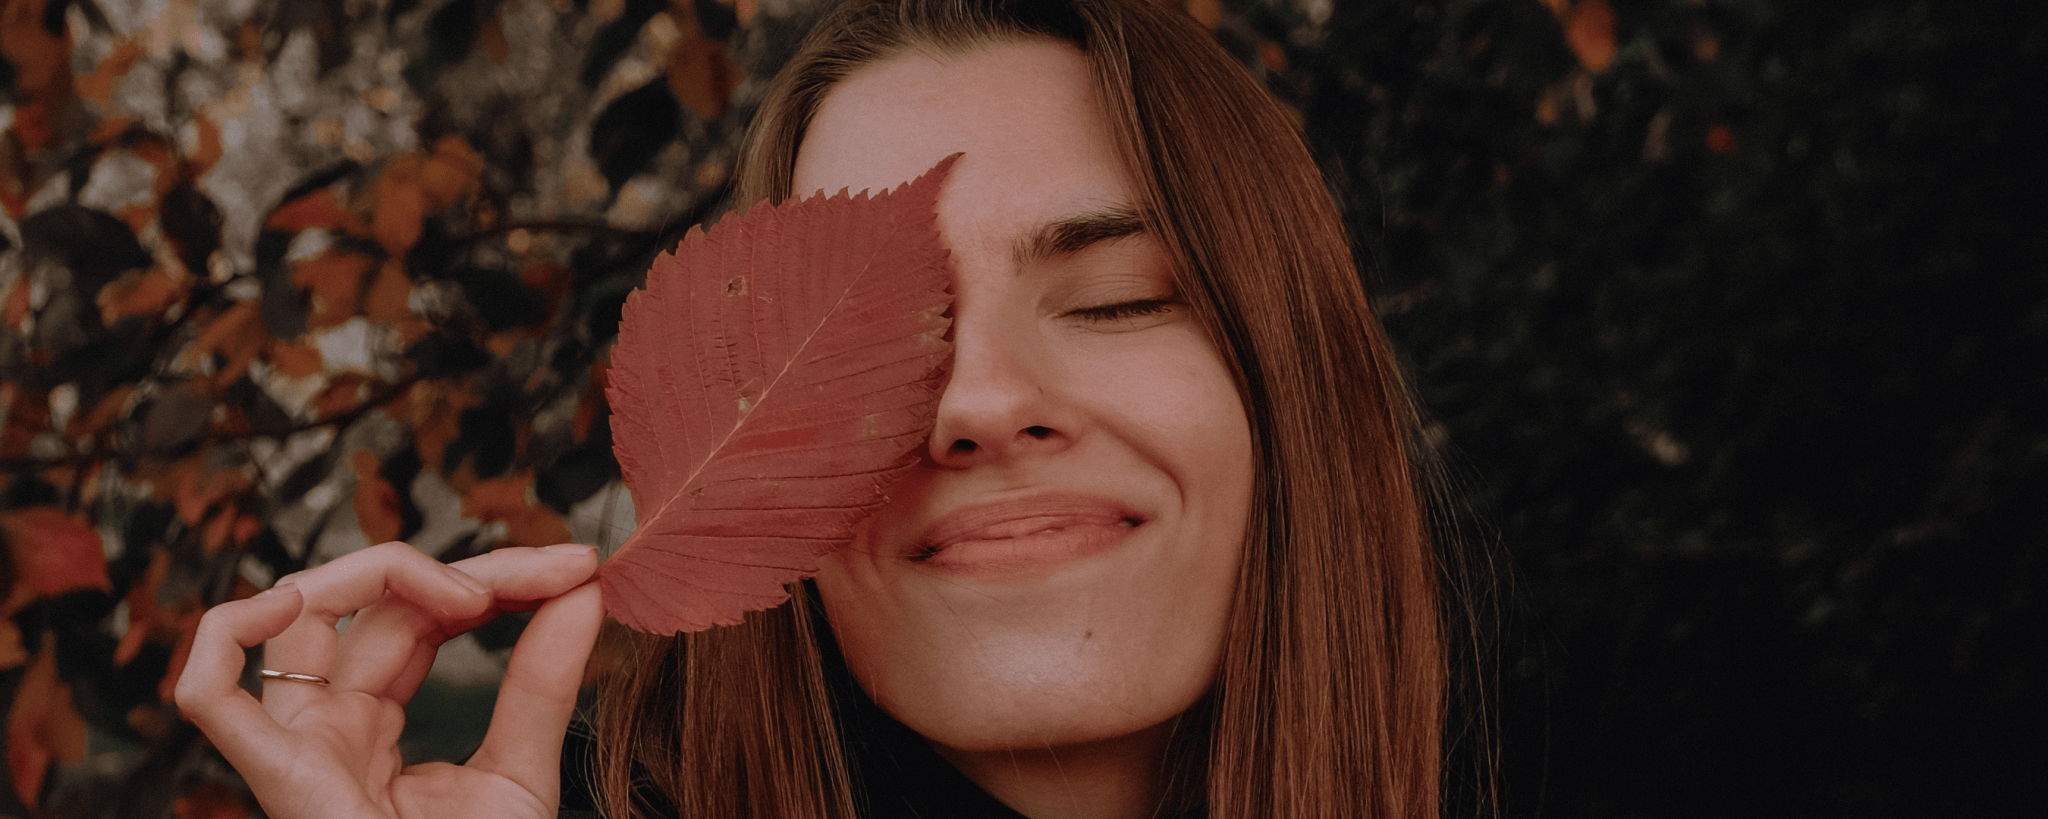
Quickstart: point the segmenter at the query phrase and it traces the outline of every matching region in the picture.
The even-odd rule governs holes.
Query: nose
[[[964,468],[1034,454],[1052,454],[1072,444],[1074,428],[1057,401],[1052,368],[1042,355],[1035,355],[1026,342],[997,328],[956,322],[954,362],[949,383],[942,393],[928,447],[931,459],[944,468]]]

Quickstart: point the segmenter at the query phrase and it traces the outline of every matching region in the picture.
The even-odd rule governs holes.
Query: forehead
[[[888,189],[916,177],[950,154],[964,152],[940,198],[941,223],[956,229],[989,221],[1009,222],[1129,203],[1129,188],[1085,57],[1075,47],[1049,39],[992,43],[956,55],[915,49],[857,69],[829,91],[808,127],[795,164],[792,194],[801,197],[820,191]]]

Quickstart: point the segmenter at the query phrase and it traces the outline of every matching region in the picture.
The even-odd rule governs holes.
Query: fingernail
[[[545,552],[569,555],[585,555],[594,554],[595,548],[589,545],[569,543],[564,543],[542,547],[541,551]]]
[[[288,577],[277,581],[272,587],[263,590],[252,596],[252,598],[268,597],[280,593],[291,590],[295,588],[295,583]]]
[[[450,569],[450,574],[456,582],[472,592],[478,594],[489,594],[488,589],[474,579],[459,570]]]

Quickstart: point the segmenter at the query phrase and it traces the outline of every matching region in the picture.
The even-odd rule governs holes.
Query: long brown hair
[[[1231,363],[1251,424],[1257,465],[1244,559],[1215,687],[1183,726],[1199,726],[1198,790],[1216,819],[1279,817],[1435,817],[1438,813],[1447,672],[1431,544],[1411,463],[1415,414],[1389,346],[1366,301],[1343,227],[1293,119],[1193,22],[1160,4],[1135,0],[855,0],[824,21],[773,85],[757,116],[739,167],[737,203],[788,199],[797,149],[822,98],[850,71],[914,47],[959,53],[995,41],[1049,37],[1074,44],[1086,55],[1151,228],[1177,264],[1183,295]],[[627,816],[635,770],[688,816],[853,818],[856,800],[831,701],[812,600],[793,586],[794,604],[748,617],[745,624],[672,639],[641,638],[634,658],[605,693],[599,716],[600,786],[613,817]]]

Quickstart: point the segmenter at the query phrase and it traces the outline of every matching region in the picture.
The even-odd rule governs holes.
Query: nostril
[[[1052,434],[1052,430],[1043,426],[1036,425],[1025,428],[1024,433],[1035,439],[1044,439]]]
[[[977,450],[978,445],[974,440],[962,438],[952,443],[950,449],[955,452],[960,453],[971,453]]]

